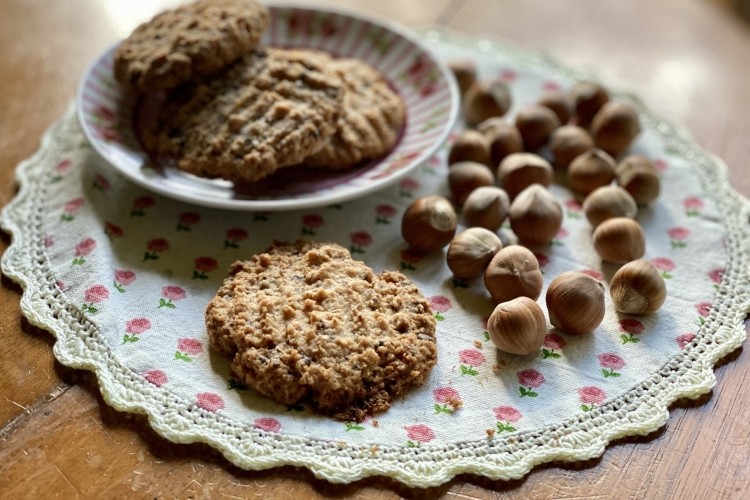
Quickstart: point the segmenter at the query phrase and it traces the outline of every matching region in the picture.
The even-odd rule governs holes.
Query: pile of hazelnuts
[[[495,346],[505,352],[523,355],[537,353],[548,330],[544,312],[537,302],[543,287],[543,277],[536,255],[526,247],[549,245],[562,226],[563,206],[548,189],[558,170],[558,178],[583,200],[582,209],[592,228],[593,246],[602,260],[622,265],[610,281],[610,295],[616,311],[635,315],[652,314],[664,304],[667,289],[660,273],[649,261],[641,259],[645,252],[645,233],[636,219],[639,205],[648,205],[658,198],[661,184],[654,163],[646,157],[625,154],[641,130],[638,114],[628,103],[611,99],[607,89],[595,82],[580,81],[567,90],[549,90],[535,103],[522,107],[511,121],[505,117],[513,100],[507,85],[500,81],[479,81],[473,61],[456,61],[450,64],[461,90],[464,121],[467,127],[454,141],[448,154],[450,198],[433,195],[414,200],[402,217],[402,236],[414,251],[432,253],[448,246],[447,263],[455,278],[466,281],[481,278],[496,306],[488,321],[488,331]],[[605,289],[601,281],[580,271],[567,271],[554,278],[547,288],[546,301],[550,323],[567,334],[588,334],[595,330],[605,315]],[[507,219],[519,243],[503,247],[498,231]],[[459,212],[467,229],[456,235]]]

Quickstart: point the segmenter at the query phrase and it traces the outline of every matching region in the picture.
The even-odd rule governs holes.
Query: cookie
[[[180,87],[169,93],[153,126],[144,128],[141,139],[147,150],[158,156],[175,158],[177,168],[202,177],[213,178],[218,177],[241,183],[257,181],[284,166],[297,164],[323,146],[335,132],[343,94],[341,80],[334,74],[325,70],[332,60],[325,53],[309,50],[256,49],[213,78]]]
[[[339,245],[299,241],[292,244],[276,244],[268,251],[232,265],[227,278],[207,307],[206,322],[211,347],[223,355],[232,357],[231,366],[234,376],[260,393],[284,405],[308,402],[320,411],[344,421],[360,421],[366,416],[389,408],[391,401],[425,380],[436,361],[435,322],[429,303],[402,273],[385,271],[377,275],[362,262],[352,260],[350,253]]]
[[[405,120],[405,107],[401,99],[381,73],[363,61],[356,59],[337,59],[330,68],[339,74],[344,84],[344,94],[342,112],[337,124],[337,130],[330,142],[319,151],[304,161],[305,165],[312,167],[335,169],[342,169],[354,166],[364,161],[378,158],[391,150],[397,141]]]
[[[194,3],[163,12],[139,26],[116,49],[114,59],[114,75],[119,82],[139,93],[169,89],[187,81],[211,75],[232,63],[257,45],[269,22],[268,8],[252,0],[199,0]]]

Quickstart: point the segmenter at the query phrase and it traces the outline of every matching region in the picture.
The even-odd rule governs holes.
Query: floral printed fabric
[[[454,281],[446,265],[444,251],[424,258],[410,251],[399,236],[400,216],[411,201],[426,194],[447,194],[445,149],[390,189],[349,203],[291,212],[267,213],[235,213],[192,206],[153,194],[124,180],[87,146],[71,115],[66,116],[66,135],[53,160],[35,165],[35,178],[48,186],[41,204],[45,253],[54,274],[55,287],[99,329],[102,346],[148,387],[156,388],[205,413],[276,435],[360,445],[401,447],[405,450],[470,441],[501,440],[585,415],[630,391],[693,343],[705,324],[717,317],[713,305],[727,262],[726,231],[716,204],[700,173],[648,127],[632,149],[657,161],[664,189],[657,203],[639,210],[638,218],[647,232],[647,256],[663,274],[668,288],[668,301],[659,313],[642,318],[615,313],[607,294],[607,314],[593,335],[571,336],[551,328],[539,352],[525,357],[504,354],[492,347],[485,325],[493,307],[481,282]],[[431,302],[437,322],[438,362],[424,385],[393,404],[389,411],[360,423],[343,423],[316,415],[306,405],[282,406],[254,393],[230,374],[228,361],[210,350],[203,320],[205,306],[220,285],[231,262],[264,250],[274,240],[294,240],[302,237],[339,243],[376,270],[399,269],[412,279]],[[567,211],[561,231],[551,245],[533,248],[545,275],[545,285],[562,271],[579,269],[607,282],[617,267],[602,263],[593,250],[588,223],[582,213],[580,201],[562,186],[550,187]],[[515,109],[538,98],[544,89],[567,87],[569,79],[513,63],[513,59],[497,53],[477,56],[482,77],[501,77],[511,86]],[[470,50],[443,44],[439,48],[446,58],[468,56]],[[504,241],[512,244],[514,237],[508,228],[500,230]]]

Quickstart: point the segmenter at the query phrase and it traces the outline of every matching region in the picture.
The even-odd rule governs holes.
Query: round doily
[[[55,334],[54,354],[65,365],[95,371],[105,400],[119,410],[147,414],[152,428],[172,442],[208,442],[241,468],[260,469],[286,464],[307,467],[317,476],[335,482],[347,482],[371,475],[385,475],[415,487],[438,485],[463,472],[499,479],[519,478],[535,465],[552,460],[581,460],[600,455],[609,441],[625,436],[648,433],[665,424],[671,401],[705,393],[714,385],[713,364],[744,341],[743,321],[748,310],[749,204],[731,189],[722,163],[696,146],[682,131],[659,119],[634,100],[645,128],[631,151],[651,157],[659,167],[664,189],[658,201],[637,214],[647,233],[647,256],[662,272],[668,285],[668,301],[659,313],[641,318],[617,315],[609,304],[603,324],[591,336],[575,337],[550,329],[543,347],[534,356],[522,357],[500,354],[487,339],[484,323],[493,308],[481,283],[454,282],[441,254],[419,259],[405,248],[398,231],[402,211],[416,196],[446,192],[445,148],[395,187],[344,205],[284,213],[235,213],[195,207],[150,193],[122,178],[88,146],[71,111],[49,130],[38,153],[19,167],[20,193],[3,211],[2,224],[14,239],[2,259],[3,272],[23,285],[22,310],[31,322]],[[283,407],[256,394],[230,375],[228,361],[209,351],[202,315],[230,263],[265,249],[273,239],[293,240],[300,237],[340,243],[375,269],[402,269],[430,299],[438,321],[438,362],[425,385],[396,401],[389,411],[360,423],[332,421],[303,406]],[[503,78],[512,88],[515,109],[538,98],[543,89],[568,87],[580,75],[536,53],[520,52],[495,43],[429,33],[424,38],[442,58],[473,57],[483,78]],[[547,282],[564,270],[581,269],[608,280],[616,268],[602,264],[594,252],[580,204],[564,187],[551,187],[565,207],[564,226],[550,246],[535,248]],[[514,240],[508,228],[501,229],[504,239]]]

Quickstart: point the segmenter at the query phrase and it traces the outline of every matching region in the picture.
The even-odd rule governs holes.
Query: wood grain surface
[[[52,336],[29,325],[19,312],[20,288],[3,276],[0,295],[0,498],[309,498],[328,497],[393,498],[397,497],[514,498],[742,498],[750,489],[750,400],[749,357],[739,349],[716,368],[718,383],[714,391],[699,400],[674,404],[667,426],[652,435],[612,444],[601,458],[578,464],[553,464],[537,468],[520,481],[500,482],[464,475],[440,487],[426,490],[410,489],[387,479],[372,478],[347,485],[332,485],[314,478],[308,471],[289,467],[257,472],[238,470],[206,445],[174,445],[154,433],[143,416],[118,413],[103,401],[92,374],[67,368],[54,361]],[[750,30],[728,12],[707,1],[654,0],[578,0],[560,3],[543,0],[378,0],[343,0],[335,4],[391,18],[414,29],[436,24],[473,35],[500,38],[524,47],[544,50],[568,65],[593,69],[612,87],[637,94],[658,114],[687,127],[700,145],[728,163],[731,181],[739,192],[750,196],[750,90]],[[155,12],[177,2],[136,0],[1,0],[0,11],[0,206],[8,203],[15,194],[14,167],[37,149],[42,132],[71,104],[80,75],[94,57]],[[10,237],[3,235],[0,250],[6,249]]]

